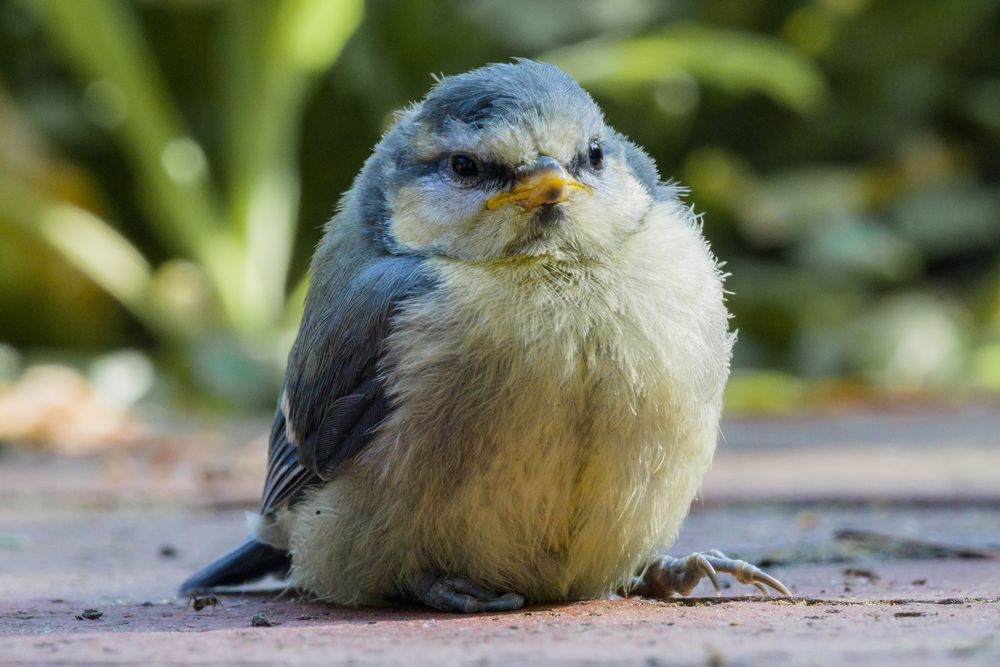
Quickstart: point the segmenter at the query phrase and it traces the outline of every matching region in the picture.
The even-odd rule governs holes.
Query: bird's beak
[[[571,190],[578,189],[591,194],[591,189],[585,185],[572,179],[568,173],[559,162],[549,156],[541,156],[532,169],[520,175],[511,191],[497,194],[488,200],[486,205],[488,209],[494,210],[513,203],[517,203],[526,210],[532,210],[546,204],[555,204],[568,201]]]

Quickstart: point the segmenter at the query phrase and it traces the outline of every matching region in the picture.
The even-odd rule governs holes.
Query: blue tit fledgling
[[[438,81],[423,101],[401,112],[344,196],[315,254],[304,317],[290,357],[270,439],[268,471],[260,511],[247,542],[184,582],[182,593],[245,582],[269,573],[287,574],[290,586],[332,603],[373,606],[404,597],[451,611],[508,611],[525,603],[600,597],[620,591],[657,595],[689,592],[701,577],[729,571],[741,581],[787,593],[782,585],[756,568],[713,551],[682,558],[665,556],[713,458],[732,344],[720,270],[690,209],[678,200],[679,188],[662,183],[651,157],[606,124],[598,106],[573,79],[553,66],[524,60],[490,66]]]

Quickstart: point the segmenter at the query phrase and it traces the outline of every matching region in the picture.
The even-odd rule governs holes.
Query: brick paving
[[[243,507],[252,507],[260,472],[251,467],[209,476],[186,460],[134,459],[55,460],[0,452],[0,665],[57,664],[578,665],[883,665],[1000,665],[1000,410],[965,408],[906,414],[851,414],[780,421],[760,419],[728,422],[715,466],[672,553],[715,548],[765,564],[794,591],[792,600],[761,599],[734,582],[716,599],[703,587],[684,601],[603,600],[536,607],[510,614],[471,617],[441,614],[413,607],[382,610],[341,609],[278,594],[275,587],[220,597],[222,605],[199,610],[172,596],[176,583],[243,535]],[[230,449],[204,455],[205,469],[218,470],[213,455],[231,461]],[[255,461],[257,443],[240,446],[240,457]]]

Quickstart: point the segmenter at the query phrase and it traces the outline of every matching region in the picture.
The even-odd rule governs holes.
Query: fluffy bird
[[[666,556],[713,457],[732,345],[721,272],[677,186],[662,183],[650,156],[606,124],[598,105],[571,77],[551,65],[521,60],[438,80],[424,100],[400,113],[342,199],[315,254],[303,321],[292,350],[270,437],[268,471],[261,504],[247,541],[182,584],[183,595],[278,574],[294,588],[339,605],[376,605],[411,598],[438,609],[463,612],[511,610],[531,602],[595,598],[620,592],[658,596],[689,593],[701,578],[727,571],[744,583],[788,594],[780,583],[756,567],[712,551],[681,558]]]

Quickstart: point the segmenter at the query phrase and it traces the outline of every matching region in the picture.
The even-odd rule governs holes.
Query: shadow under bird
[[[713,457],[732,344],[721,273],[679,188],[662,182],[650,156],[606,124],[598,106],[572,78],[550,65],[520,59],[441,79],[422,101],[401,112],[340,203],[315,254],[303,321],[292,351],[270,438],[268,470],[260,509],[246,542],[188,579],[180,589],[186,595],[274,574],[321,600],[348,605],[377,605],[408,598],[442,610],[469,612],[513,610],[531,602],[594,598],[618,593],[657,596],[688,594],[704,576],[718,588],[717,571],[762,590],[789,594],[782,584],[756,567],[711,550],[679,559],[666,556]]]

